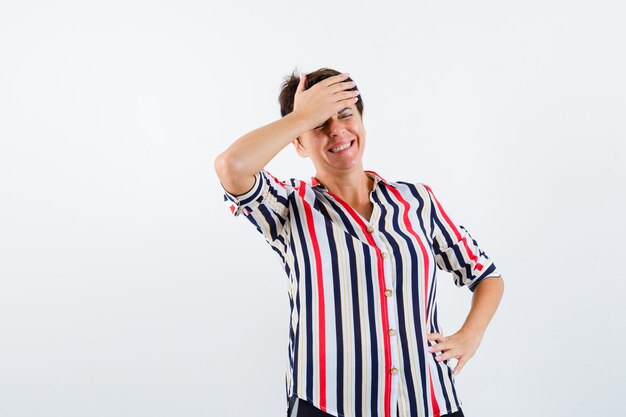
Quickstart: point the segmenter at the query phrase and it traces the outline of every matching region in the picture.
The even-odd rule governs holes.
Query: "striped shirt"
[[[327,413],[341,417],[436,417],[458,411],[462,404],[456,389],[450,360],[440,362],[426,348],[436,343],[426,340],[427,333],[441,332],[437,317],[436,268],[451,272],[457,286],[466,286],[473,292],[479,282],[489,276],[498,275],[495,265],[463,226],[454,223],[426,183],[388,182],[373,171],[364,171],[375,182],[369,198],[374,205],[370,220],[365,218],[313,177],[309,183],[295,179],[282,182],[265,170],[256,174],[255,186],[239,197],[224,191],[224,201],[235,216],[243,214],[265,238],[286,273],[291,314],[286,375],[287,402],[293,394]]]

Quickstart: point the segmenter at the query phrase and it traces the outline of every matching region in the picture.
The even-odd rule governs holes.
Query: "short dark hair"
[[[281,116],[283,117],[292,112],[293,110],[295,95],[300,79],[299,71],[295,70],[292,73],[284,78],[278,100],[279,100]],[[306,75],[305,90],[311,87],[321,81],[332,76],[341,74],[341,72],[328,68],[321,68]],[[362,117],[364,107],[363,105],[362,94],[359,94],[356,103],[357,110]],[[347,91],[358,90],[356,85]],[[345,81],[353,81],[349,76]]]

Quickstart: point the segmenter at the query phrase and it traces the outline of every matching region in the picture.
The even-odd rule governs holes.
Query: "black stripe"
[[[373,352],[370,356],[372,362],[371,365],[372,376],[371,385],[371,415],[374,416],[378,415],[378,392],[379,388],[378,384],[379,380],[378,371],[378,353],[380,350],[378,347],[378,338],[376,324],[376,319],[374,301],[375,301],[373,283],[372,268],[366,266],[371,266],[371,257],[370,253],[371,247],[362,241],[362,247],[364,259],[365,271],[365,280],[367,289],[368,305],[368,319],[370,336],[370,352]]]
[[[306,246],[306,238],[302,223],[298,212],[294,209],[294,218],[297,229],[299,246],[303,253],[304,270],[304,274],[300,273],[300,279],[304,279],[305,283],[305,292],[304,301],[307,320],[306,321],[306,382],[306,392],[307,398],[313,398],[313,377],[315,365],[314,362],[313,330],[312,328],[314,320],[312,310],[312,305],[313,301],[312,296],[312,272],[309,252]],[[294,251],[294,254],[298,252]]]
[[[262,180],[263,182],[263,175],[259,176],[259,174],[257,174],[257,178],[260,178],[260,180],[256,180],[256,182],[254,186],[253,185],[254,191],[254,192],[245,198],[240,200],[239,203],[241,205],[245,205],[251,202],[257,198],[261,194],[263,185]]]
[[[355,394],[355,415],[359,416],[362,415],[362,401],[363,391],[362,370],[363,366],[361,325],[358,283],[360,279],[357,270],[355,250],[351,235],[346,235],[346,241],[349,258],[351,290],[353,295],[352,300],[353,312],[354,343],[355,365],[355,386],[354,390]]]
[[[437,366],[437,375],[444,398],[446,406],[446,410],[451,410],[451,400],[445,388],[445,384],[443,371],[441,366]],[[449,364],[449,360],[445,360],[444,362],[446,366],[445,368],[447,371],[447,378],[450,382],[453,390],[453,400],[457,406],[459,405],[457,396],[454,388],[454,384],[452,378],[452,373],[450,369],[447,365]],[[441,333],[441,331],[438,322],[437,310],[437,306],[435,304],[433,315],[434,319],[431,323],[431,332]],[[432,355],[434,360],[436,361],[434,358],[437,354],[433,351]]]
[[[360,240],[360,237],[355,230],[352,225],[350,218],[346,215],[346,211],[342,208],[344,207],[339,205],[330,198],[326,200],[332,207],[335,213],[341,218],[343,225],[344,230],[354,237]]]
[[[278,184],[271,184],[269,183],[270,179],[268,177],[267,182],[269,186],[268,189],[269,194],[270,194],[275,197],[278,203],[288,208],[289,204],[288,198],[286,198],[282,195],[278,193],[277,189],[280,187],[282,188],[282,185]]]
[[[299,349],[299,335],[302,322],[300,319],[301,313],[301,307],[299,285],[300,281],[299,264],[294,239],[291,239],[291,248],[294,259],[294,276],[296,280],[296,292],[293,294],[296,311],[298,319],[293,340],[293,356],[292,360],[293,364],[293,369],[292,376],[294,389],[292,390],[293,394],[298,393],[298,378],[297,378],[299,370],[297,361]],[[291,326],[291,319],[290,324]]]
[[[279,232],[279,228],[278,228],[275,220],[279,217],[273,212],[270,212],[265,205],[259,205],[258,208],[263,217],[268,224],[270,228],[270,235],[272,241],[278,238]],[[260,224],[256,226],[261,233],[261,226]],[[247,217],[250,218],[251,216]]]
[[[470,284],[469,284],[468,288],[473,292],[475,291],[477,285],[492,272],[496,269],[495,263],[492,262],[490,266],[484,271],[482,272],[480,277]]]

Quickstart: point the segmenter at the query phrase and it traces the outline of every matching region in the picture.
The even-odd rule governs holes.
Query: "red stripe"
[[[280,180],[267,171],[265,171],[273,180],[284,188],[288,185],[287,183]]]
[[[299,194],[304,204],[307,224],[313,246],[314,252],[317,275],[318,298],[319,326],[319,375],[320,397],[319,404],[322,411],[326,412],[326,362],[325,339],[325,312],[324,291],[322,267],[321,255],[318,241],[316,235],[311,206],[305,199],[306,184],[302,180],[299,189]]]
[[[370,170],[365,170],[365,172],[369,172],[373,174],[377,177],[381,179],[385,185],[392,185],[387,183],[389,182],[384,179],[384,178],[374,171]]]
[[[409,215],[410,205],[402,196],[398,190],[391,187],[387,187],[395,197],[404,207],[403,214],[403,221],[406,228],[410,234],[414,236],[418,243],[424,263],[424,270],[423,274],[425,287],[423,296],[425,301],[423,303],[424,307],[423,317],[424,328],[426,328],[428,306],[429,282],[429,258],[425,246],[417,233],[415,232],[409,219]],[[432,381],[430,366],[426,366],[429,380],[431,401],[435,415],[439,416],[439,407],[436,398]]]
[[[456,241],[462,240],[465,248],[469,255],[470,259],[476,263],[475,269],[482,270],[484,266],[478,262],[478,258],[471,250],[468,245],[465,237],[461,238],[461,234],[449,217],[437,199],[429,186],[423,184],[426,189],[430,192],[434,199],[440,212],[441,212],[448,225],[453,231],[456,237]]]
[[[348,204],[340,198],[329,191],[329,195],[336,199],[353,218],[361,228],[370,245],[376,249],[377,255],[376,261],[379,285],[379,295],[381,300],[381,304],[383,330],[382,334],[383,336],[385,359],[385,378],[384,403],[385,417],[391,417],[391,372],[390,374],[391,354],[390,337],[388,332],[389,328],[389,323],[387,301],[387,297],[385,294],[386,285],[384,275],[384,266],[381,260],[381,250],[376,244],[370,233],[367,230],[367,226],[363,221],[359,214]]]

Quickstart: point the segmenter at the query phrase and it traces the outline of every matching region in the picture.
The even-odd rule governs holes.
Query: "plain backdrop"
[[[231,216],[212,166],[215,156],[244,133],[280,118],[277,98],[282,78],[294,70],[309,72],[324,66],[350,73],[362,93],[367,144],[364,166],[389,179],[430,184],[455,222],[465,225],[504,274],[504,297],[478,351],[456,379],[466,417],[623,415],[624,331],[626,172],[626,103],[625,4],[621,1],[534,0],[513,2],[491,0],[395,2],[351,1],[283,2],[141,1],[1,1],[0,11],[0,417],[284,416],[289,304],[284,273],[264,238],[244,219]],[[458,329],[470,308],[471,291],[455,287],[450,274],[439,271],[439,307],[441,323],[448,335]],[[280,178],[310,179],[314,166],[288,146],[266,168]]]

